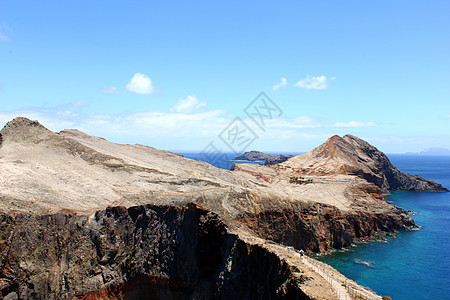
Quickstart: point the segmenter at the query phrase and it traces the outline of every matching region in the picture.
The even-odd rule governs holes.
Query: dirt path
[[[300,284],[302,290],[314,299],[329,300],[333,299],[346,300],[380,300],[383,298],[364,286],[359,285],[355,282],[349,279],[330,266],[317,260],[301,254],[296,249],[258,238],[244,231],[238,230],[241,238],[247,242],[257,244],[276,254],[290,265],[299,270],[293,274],[300,279],[303,278]]]
[[[303,263],[304,263],[310,267],[319,274],[330,283],[334,290],[340,300],[365,299],[370,300],[375,299],[379,300],[383,298],[374,293],[368,289],[358,285],[354,281],[350,280],[328,265],[316,260],[306,256],[301,257]]]

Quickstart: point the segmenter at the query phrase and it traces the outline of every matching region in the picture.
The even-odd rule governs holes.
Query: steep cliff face
[[[400,230],[410,230],[417,227],[414,222],[403,209],[395,207],[390,211],[381,213],[362,211],[349,213],[340,210],[333,206],[316,204],[312,205],[299,205],[295,208],[287,209],[267,209],[251,217],[245,218],[240,221],[255,231],[258,235],[285,245],[289,245],[299,249],[307,249],[316,252],[324,252],[334,249],[338,249],[349,246],[358,239],[363,238],[373,237],[378,233],[382,231],[387,232],[392,232]]]
[[[66,130],[59,133],[52,132],[37,122],[17,117],[0,131],[0,292],[3,297],[39,299],[95,299],[102,296],[120,299],[144,298],[147,294],[157,298],[238,298],[242,299],[288,297],[306,298],[299,285],[303,275],[292,276],[292,266],[279,256],[261,246],[269,240],[313,251],[324,251],[349,245],[356,238],[370,237],[380,230],[389,231],[413,227],[414,223],[407,213],[386,202],[381,189],[443,190],[437,184],[400,173],[377,149],[354,137],[334,138],[309,153],[272,166],[263,166],[251,164],[237,165],[230,171],[219,169],[206,163],[187,159],[175,154],[140,145],[120,145],[74,130]],[[333,295],[320,290],[317,299],[334,299]],[[248,244],[252,239],[262,238],[262,244]],[[221,221],[228,223],[229,232]],[[317,286],[315,280],[310,290]]]
[[[225,225],[219,220],[217,215],[192,205],[180,208],[148,205],[135,207],[109,207],[90,216],[81,216],[62,213],[42,216],[20,214],[15,216],[0,214],[1,233],[0,238],[1,263],[0,268],[0,296],[27,299],[94,299],[98,298],[123,299],[226,299],[243,299],[288,297],[294,299],[309,299],[296,284],[289,266],[274,254],[256,245],[248,245],[236,236],[228,233]]]
[[[297,156],[288,160],[284,165],[298,169],[304,174],[319,174],[323,175],[342,174],[356,175],[370,182],[375,184],[384,190],[429,191],[434,192],[449,192],[439,184],[416,175],[412,175],[399,171],[389,160],[386,155],[365,141],[351,135],[345,135],[343,138],[336,135],[320,146],[303,155]]]

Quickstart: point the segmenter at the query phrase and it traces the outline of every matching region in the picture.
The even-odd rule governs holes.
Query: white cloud
[[[276,128],[284,130],[293,129],[297,129],[314,128],[323,127],[323,125],[319,121],[314,118],[307,116],[300,116],[293,118],[286,118],[288,117],[281,118],[276,118],[271,120],[267,120],[266,123],[268,128]]]
[[[149,111],[130,114],[119,115],[107,114],[81,114],[71,107],[60,107],[58,108],[38,108],[17,110],[8,112],[0,112],[0,129],[9,121],[19,116],[27,117],[32,120],[37,120],[43,125],[53,131],[59,131],[68,128],[75,128],[92,135],[110,137],[120,137],[128,139],[130,143],[147,138],[168,138],[172,137],[189,138],[210,138],[214,137],[224,129],[233,118],[225,116],[225,111],[219,110],[205,111],[192,113],[169,111]]]
[[[144,74],[140,73],[136,73],[131,80],[126,86],[127,90],[134,93],[141,94],[152,94],[154,89],[152,82],[150,78]]]
[[[280,82],[273,86],[272,90],[275,91],[286,86],[287,84],[287,78],[283,77],[282,77]]]
[[[112,86],[108,86],[110,87],[105,87],[101,89],[101,93],[102,92],[106,94],[119,94],[119,92],[117,88],[118,87]]]
[[[344,127],[348,128],[353,127],[370,127],[375,126],[378,124],[374,122],[363,122],[355,121],[351,121],[349,122],[337,122],[331,125],[333,127]]]
[[[75,128],[92,135],[106,138],[112,141],[124,143],[141,143],[164,149],[202,149],[231,123],[236,117],[222,110],[206,110],[206,102],[202,102],[193,96],[188,96],[179,100],[170,110],[162,111],[147,111],[125,114],[83,114],[78,102],[56,107],[36,107],[7,112],[0,112],[0,127],[17,116],[23,116],[38,121],[51,130],[56,132],[67,128]],[[380,125],[373,122],[359,122],[355,121],[347,122],[326,123],[316,118],[308,116],[299,116],[294,118],[284,117],[267,120],[266,125],[266,131],[256,143],[268,147],[275,147],[281,141],[293,149],[298,146],[298,151],[307,150],[313,146],[317,146],[327,138],[343,130],[347,131],[347,127],[359,127]],[[254,123],[248,118],[241,118],[249,127]],[[309,141],[309,147],[302,143]]]
[[[450,115],[449,115],[445,118],[448,119],[450,120]]]
[[[103,136],[107,138],[126,138],[127,142],[131,143],[149,138],[154,139],[181,138],[179,139],[200,138],[213,138],[228,124],[229,119],[223,116],[225,112],[219,110],[189,114],[164,111],[152,111],[142,112],[126,115],[89,115],[80,121],[77,127],[80,130],[96,136]],[[192,147],[202,147],[205,145],[192,145]]]
[[[380,125],[380,124],[371,121],[367,122],[354,121],[346,122],[326,123],[319,120],[315,118],[308,116],[301,116],[294,118],[286,118],[288,117],[274,119],[266,121],[267,127],[273,128],[277,128],[281,130],[286,130],[324,128],[346,128],[369,127]]]
[[[297,87],[307,89],[324,90],[328,88],[328,80],[326,76],[325,75],[317,76],[313,76],[307,75],[307,77],[303,79],[298,81],[295,85],[295,87]]]
[[[150,137],[213,137],[220,133],[236,116],[227,115],[226,111],[218,110],[209,111],[205,109],[199,111],[206,106],[206,102],[200,102],[193,95],[180,100],[168,111],[148,111],[124,115],[94,114],[80,114],[75,106],[51,108],[38,108],[5,112],[0,112],[0,126],[18,116],[23,116],[34,120],[38,120],[45,126],[54,131],[58,131],[67,128],[76,128],[91,134],[102,136],[113,136],[120,135],[126,137],[132,136],[141,138]],[[267,135],[277,137],[290,136],[294,137],[300,134],[312,134],[316,135],[322,132],[324,136],[335,134],[336,128],[350,128],[374,126],[379,125],[374,122],[360,122],[356,121],[346,122],[324,123],[317,119],[307,116],[301,116],[294,118],[278,118],[266,121]],[[247,124],[252,124],[251,119],[242,119]]]
[[[182,98],[178,100],[178,102],[169,110],[172,112],[191,114],[198,111],[202,108],[206,107],[206,102],[201,102],[194,96],[187,96],[186,98]]]

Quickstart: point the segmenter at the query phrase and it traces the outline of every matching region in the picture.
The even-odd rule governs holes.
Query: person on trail
[[[301,249],[299,252],[302,257],[303,257],[304,253],[305,252]]]

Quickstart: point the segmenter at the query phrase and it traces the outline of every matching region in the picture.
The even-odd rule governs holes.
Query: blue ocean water
[[[385,242],[369,242],[349,249],[345,252],[339,251],[319,258],[334,267],[346,276],[365,286],[369,287],[379,294],[390,296],[395,300],[400,299],[450,299],[450,193],[402,192],[394,192],[386,198],[395,205],[413,212],[412,217],[420,227],[419,231],[403,232],[398,233],[395,238],[389,239]],[[440,183],[450,189],[450,157],[440,156],[396,155],[389,155],[390,161],[402,171],[412,174],[417,174]]]
[[[386,199],[396,205],[412,212],[412,216],[417,225],[421,226],[418,231],[400,232],[395,237],[383,242],[375,241],[367,242],[343,251],[337,251],[329,255],[319,257],[319,259],[331,265],[348,277],[362,285],[369,287],[380,295],[386,295],[395,300],[404,299],[450,299],[450,193],[402,192],[393,192]],[[425,178],[433,180],[450,189],[450,156],[435,156],[390,154],[388,159],[403,172],[420,175]],[[236,162],[231,160],[236,156],[228,152],[225,160],[213,162],[217,167],[228,169]],[[191,152],[178,152],[188,158],[210,162],[203,154]]]
[[[172,151],[182,155],[187,158],[197,160],[204,161],[209,163],[219,168],[230,170],[234,163],[245,163],[260,164],[264,164],[264,161],[252,161],[254,162],[246,161],[236,161],[233,159],[240,155],[230,152],[225,152],[220,154],[210,153],[189,152],[185,151]],[[266,152],[264,153],[275,155],[284,154],[295,155],[299,155],[304,152],[280,153],[276,152]]]

